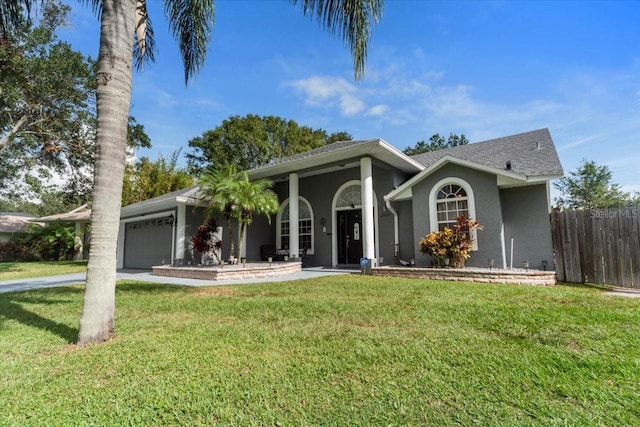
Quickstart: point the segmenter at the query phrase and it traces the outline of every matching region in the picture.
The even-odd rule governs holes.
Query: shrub
[[[14,235],[10,241],[0,245],[0,261],[35,261],[39,260],[48,261],[72,260],[75,254],[74,241],[74,227],[60,222],[55,222],[45,227],[41,227],[35,224],[31,225]]]
[[[222,247],[222,240],[217,238],[217,233],[220,229],[218,220],[217,218],[209,217],[205,221],[198,229],[196,235],[193,236],[191,240],[191,248],[192,252],[195,251],[212,256],[216,259],[217,263],[220,264],[221,260],[219,255],[219,251]]]
[[[457,223],[452,228],[446,227],[442,231],[432,232],[419,241],[420,251],[433,257],[439,266],[442,260],[449,259],[454,268],[462,268],[466,259],[470,258],[470,253],[473,242],[471,235],[471,230],[482,230],[482,226],[476,220],[470,220],[463,215],[456,217]]]
[[[5,242],[0,242],[0,262],[32,261],[36,261],[38,258],[29,250],[28,246],[21,242],[11,241]]]

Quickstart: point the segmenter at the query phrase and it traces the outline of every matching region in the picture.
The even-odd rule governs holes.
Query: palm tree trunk
[[[230,213],[228,214],[226,213],[224,214],[228,230],[228,232],[230,243],[230,253],[229,251],[230,257],[228,258],[232,258],[234,255],[234,249],[235,244],[234,243],[234,239],[232,227],[231,215]]]
[[[82,314],[80,321],[79,346],[107,340],[113,335],[114,326],[116,269],[116,253],[126,149],[127,127],[130,106],[132,71],[132,51],[136,6],[135,0],[102,0],[101,30],[97,78],[97,122],[96,153],[91,223],[92,233]]]
[[[246,232],[246,227],[247,227],[246,223],[242,222],[241,223],[240,230],[240,234],[238,240],[238,246],[237,259],[239,263],[241,261],[241,257],[243,246],[244,237]]]

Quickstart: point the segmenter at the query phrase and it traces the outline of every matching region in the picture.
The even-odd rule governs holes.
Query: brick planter
[[[266,263],[248,263],[244,266],[240,264],[238,265],[229,265],[222,267],[207,266],[189,267],[159,266],[152,266],[152,275],[216,281],[221,280],[233,280],[275,277],[293,274],[302,270],[302,262],[274,262],[270,264]]]
[[[411,278],[415,278],[435,280],[462,281],[484,283],[499,283],[533,285],[548,286],[556,284],[556,275],[554,271],[525,270],[517,269],[504,269],[462,268],[461,269],[447,268],[428,268],[386,266],[372,269],[373,276],[381,276]]]

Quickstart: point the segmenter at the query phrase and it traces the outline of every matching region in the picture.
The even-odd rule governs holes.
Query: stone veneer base
[[[380,276],[427,279],[432,280],[465,281],[483,283],[499,283],[550,286],[557,283],[555,271],[526,270],[516,269],[511,270],[507,269],[462,268],[458,269],[450,268],[397,267],[395,266],[385,266],[371,269],[374,276]]]
[[[193,279],[217,281],[224,280],[234,280],[264,278],[288,275],[301,271],[302,267],[302,262],[277,262],[269,263],[265,262],[263,263],[247,263],[244,267],[242,264],[234,265],[227,265],[223,267],[215,266],[185,266],[181,267],[171,266],[152,266],[152,275]]]

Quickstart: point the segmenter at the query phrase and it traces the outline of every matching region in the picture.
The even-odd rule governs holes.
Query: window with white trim
[[[456,218],[462,215],[469,219],[469,211],[467,194],[463,187],[455,184],[447,184],[439,189],[436,198],[436,206],[438,230],[440,231],[447,227],[451,229],[457,224]]]
[[[307,254],[313,253],[313,217],[310,205],[305,199],[299,197],[298,210],[298,216],[299,250],[302,251],[306,244],[308,248]],[[287,200],[281,207],[281,212],[278,223],[279,231],[279,249],[288,249],[289,245],[290,226],[289,215],[289,201]]]
[[[341,191],[336,202],[336,208],[350,207],[351,208],[358,207],[362,205],[361,187],[360,183],[356,183],[348,186]]]
[[[475,202],[475,197],[471,185],[463,179],[456,177],[449,177],[441,180],[432,187],[429,198],[430,224],[430,231],[442,231],[445,227],[452,228],[457,222],[455,218],[462,215],[470,219],[476,219]],[[476,230],[471,230],[472,246],[472,250],[478,250],[477,235]]]

